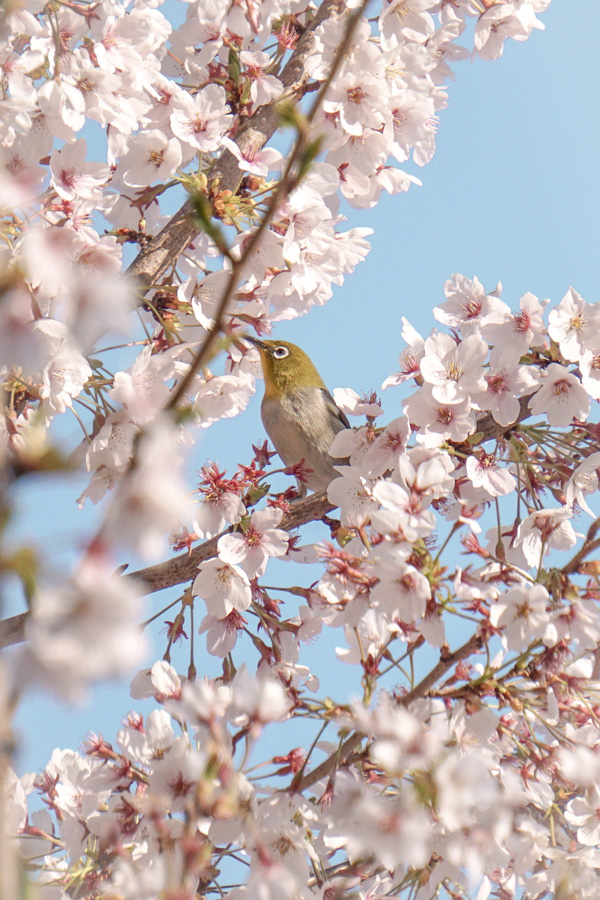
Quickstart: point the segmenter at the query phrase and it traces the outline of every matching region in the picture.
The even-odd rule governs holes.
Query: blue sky
[[[430,310],[444,300],[443,282],[455,272],[478,277],[488,289],[503,281],[503,298],[513,307],[527,290],[558,303],[570,284],[589,301],[597,301],[600,267],[598,214],[599,204],[597,152],[600,123],[592,91],[600,20],[599,0],[555,0],[542,17],[547,31],[534,33],[527,43],[507,42],[503,58],[495,62],[465,61],[455,65],[456,81],[449,86],[449,107],[441,113],[436,156],[426,168],[406,167],[420,177],[424,184],[394,198],[384,197],[374,210],[349,211],[349,227],[359,225],[374,228],[371,253],[326,306],[297,321],[280,324],[275,335],[302,345],[312,357],[329,387],[351,387],[360,392],[379,388],[386,376],[397,370],[397,358],[401,348],[401,315],[426,335],[436,324]],[[55,747],[78,747],[88,731],[102,731],[107,739],[113,739],[122,716],[134,706],[125,683],[97,686],[85,707],[71,710],[44,694],[26,698],[17,717],[17,771],[41,770]],[[40,483],[38,491],[19,497],[20,534],[37,535],[60,551],[67,549],[73,535],[91,526],[94,508],[78,513],[73,500],[79,491]],[[244,415],[205,432],[193,452],[193,470],[211,458],[232,469],[251,455],[250,444],[264,437],[257,395]],[[392,388],[383,395],[387,421],[401,413],[401,394]],[[198,672],[218,672],[218,663],[206,657],[203,637],[197,642]],[[157,596],[149,599],[148,616],[159,608]],[[324,654],[318,645],[309,652],[316,658]]]

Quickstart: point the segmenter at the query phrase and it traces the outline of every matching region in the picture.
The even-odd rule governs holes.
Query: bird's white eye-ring
[[[272,352],[273,356],[278,359],[282,359],[286,358],[289,354],[289,349],[284,346],[277,346]]]

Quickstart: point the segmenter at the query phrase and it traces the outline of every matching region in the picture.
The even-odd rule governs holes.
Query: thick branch
[[[220,535],[205,542],[188,553],[184,553],[153,566],[127,574],[123,577],[132,578],[141,583],[147,595],[192,580],[197,574],[199,565],[204,561],[217,556],[217,545]],[[279,527],[284,530],[290,531],[312,521],[316,521],[320,519],[334,508],[324,491],[294,502],[289,513],[285,515]],[[0,621],[0,649],[22,642],[25,638],[25,628],[30,614],[26,612]]]
[[[5,619],[0,622],[0,649],[22,642],[25,638],[25,629],[30,613],[26,612]]]
[[[481,444],[492,439],[500,439],[509,432],[519,423],[531,415],[528,404],[533,394],[529,394],[519,398],[520,411],[516,421],[509,426],[500,425],[496,422],[491,413],[486,413],[477,418],[477,423],[476,432],[484,434],[480,441]]]
[[[219,535],[187,553],[178,556],[159,564],[132,573],[128,576],[142,582],[147,593],[152,593],[188,581],[195,577],[200,563],[216,556]],[[294,502],[289,513],[284,516],[279,528],[290,531],[311,521],[318,520],[334,508],[327,498],[326,492],[320,492]]]
[[[168,267],[176,261],[185,248],[198,233],[193,214],[192,201],[188,199],[157,236],[152,239],[140,252],[127,272],[136,279],[144,293],[157,283]],[[324,0],[311,23],[298,41],[296,48],[280,75],[286,97],[297,98],[304,93],[309,77],[305,72],[305,62],[313,48],[313,31],[337,9],[343,5],[339,0]],[[241,122],[235,140],[243,154],[248,148],[261,149],[276,131],[279,123],[278,103],[274,102],[257,109],[248,119]],[[207,191],[222,190],[237,191],[243,174],[234,155],[225,149],[210,170]]]

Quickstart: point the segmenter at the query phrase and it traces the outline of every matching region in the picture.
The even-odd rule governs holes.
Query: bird
[[[348,460],[332,458],[328,452],[337,432],[351,427],[345,413],[338,407],[308,355],[298,345],[285,341],[261,340],[244,335],[244,339],[255,346],[259,351],[265,383],[265,389],[261,407],[261,415],[266,432],[286,467],[292,467],[303,461],[309,472],[304,474],[305,481],[297,478],[300,495],[305,497],[307,488],[315,492],[324,491],[333,479],[340,475],[333,466],[347,464]]]

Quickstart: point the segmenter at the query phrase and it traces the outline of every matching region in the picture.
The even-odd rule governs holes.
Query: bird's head
[[[245,336],[245,340],[253,345],[259,350],[265,382],[265,398],[276,398],[304,387],[326,388],[314,365],[306,353],[295,344],[285,341],[265,341]]]

